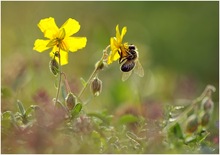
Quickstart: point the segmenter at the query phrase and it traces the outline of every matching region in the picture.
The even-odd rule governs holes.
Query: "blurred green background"
[[[121,74],[117,61],[111,65],[99,74],[99,78],[103,81],[103,86],[102,95],[93,99],[88,89],[83,99],[91,103],[86,106],[87,110],[101,110],[106,108],[110,111],[125,103],[134,104],[142,102],[151,99],[163,102],[171,102],[179,98],[193,99],[200,95],[207,84],[211,84],[215,86],[217,90],[213,97],[218,108],[219,72],[219,2],[153,2],[149,1],[141,2],[60,2],[6,2],[1,2],[1,24],[2,78],[2,91],[4,92],[2,98],[2,111],[9,109],[14,109],[14,104],[16,99],[20,99],[26,104],[36,104],[32,97],[40,90],[45,90],[49,95],[51,99],[55,97],[56,91],[54,88],[55,79],[49,71],[48,64],[50,60],[49,51],[39,53],[33,50],[34,41],[39,38],[43,39],[43,34],[37,26],[41,19],[49,17],[54,17],[59,28],[68,18],[73,18],[80,22],[81,30],[74,36],[84,36],[88,38],[87,46],[75,53],[69,53],[69,64],[64,66],[63,70],[66,74],[72,90],[74,93],[78,94],[82,87],[80,81],[80,77],[87,79],[94,68],[94,64],[101,58],[102,51],[109,43],[110,37],[115,36],[115,28],[118,23],[120,27],[127,26],[128,30],[124,38],[124,42],[134,43],[138,48],[140,57],[140,61],[145,71],[145,75],[143,79],[133,74],[126,82],[121,82]]]

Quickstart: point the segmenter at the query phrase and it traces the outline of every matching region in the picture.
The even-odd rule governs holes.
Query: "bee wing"
[[[123,72],[122,77],[122,81],[126,81],[130,76],[132,72],[133,71],[128,71],[130,72]]]
[[[136,66],[134,70],[135,73],[141,77],[145,76],[144,75],[144,70],[140,62],[137,60],[136,62]]]

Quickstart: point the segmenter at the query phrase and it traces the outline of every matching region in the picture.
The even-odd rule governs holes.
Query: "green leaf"
[[[6,111],[2,113],[2,120],[11,120],[11,118],[12,112],[10,111]]]
[[[81,76],[80,80],[84,88],[87,84],[87,83]]]
[[[185,138],[183,136],[182,130],[179,124],[180,123],[176,123],[171,129],[171,131],[174,136],[179,138],[181,139]]]
[[[135,116],[130,114],[126,114],[126,115],[121,116],[118,122],[121,124],[125,124],[137,122],[138,121],[138,117]]]
[[[207,135],[211,135],[209,134],[211,133],[204,131],[204,133],[200,133],[199,135],[200,135],[198,139],[199,143],[201,143],[209,136]]]
[[[22,115],[23,117],[25,114],[25,110],[23,105],[21,101],[19,100],[17,100],[17,102],[18,108],[20,112]]]
[[[82,108],[82,104],[80,103],[76,104],[76,105],[71,112],[72,117],[74,117],[79,114]]]
[[[31,105],[31,106],[27,108],[25,115],[28,116],[31,112],[37,108],[39,107],[36,105]]]
[[[189,135],[185,137],[185,142],[186,144],[193,143],[197,142],[197,137],[194,135]]]
[[[102,122],[103,123],[109,125],[112,118],[112,115],[108,115],[104,112],[100,113],[89,113],[88,116],[96,117],[97,118],[101,120]]]
[[[11,116],[11,121],[15,128],[20,130],[19,125],[18,127],[17,122],[15,117],[12,113]]]
[[[12,122],[12,112],[10,111],[5,111],[4,113],[3,111],[1,118],[2,118],[1,123],[1,133],[3,134],[7,134],[5,135],[11,134],[11,129],[10,129],[12,125],[11,120]]]

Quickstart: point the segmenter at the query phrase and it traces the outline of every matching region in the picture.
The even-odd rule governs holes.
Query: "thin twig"
[[[66,90],[68,93],[72,91],[71,90],[67,80],[66,74],[64,72],[60,73],[64,76],[64,79]]]
[[[80,98],[85,91],[92,78],[97,74],[99,70],[98,66],[96,66],[89,78],[81,91],[78,96],[79,100]],[[100,62],[104,60],[106,61],[107,57],[107,51],[110,46],[109,44],[103,51],[103,53],[102,58],[98,61]]]

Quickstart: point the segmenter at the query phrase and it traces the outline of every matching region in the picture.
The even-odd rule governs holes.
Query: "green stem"
[[[90,76],[85,85],[81,91],[78,96],[78,98],[80,98],[86,89],[91,80],[97,72],[98,71],[97,68],[98,67],[96,67]]]
[[[71,91],[70,87],[68,83],[67,78],[64,72],[60,73],[64,76],[64,79],[66,90],[69,94]]]
[[[68,83],[67,78],[64,72],[60,73],[63,75],[66,89],[67,93],[71,93],[70,92],[74,94],[74,96],[78,97],[76,98],[79,99],[80,102],[83,103],[81,99],[79,97],[75,96],[77,95],[72,92],[71,91],[70,87]],[[62,104],[62,106],[63,106],[63,105]]]
[[[58,52],[59,54],[58,58],[59,62],[59,75],[58,88],[55,101],[55,106],[57,103],[60,90],[61,81],[62,71],[61,64],[60,51],[60,47]]]
[[[201,95],[199,97],[192,101],[192,104],[184,111],[171,123],[166,126],[163,130],[163,132],[167,132],[170,128],[178,122],[182,122],[184,120],[184,116],[188,114],[187,113],[191,111],[196,105],[198,102],[199,104],[201,100],[206,96],[210,96],[211,92],[215,92],[215,87],[211,85],[207,85],[205,89]]]
[[[92,78],[94,77],[99,70],[98,66],[96,66],[92,73],[87,81],[85,85],[79,94],[78,96],[79,100],[80,98],[85,91]],[[100,58],[99,63],[104,60],[106,61],[108,53],[107,55],[107,51],[110,46],[109,44],[103,51],[103,55],[101,59]]]

